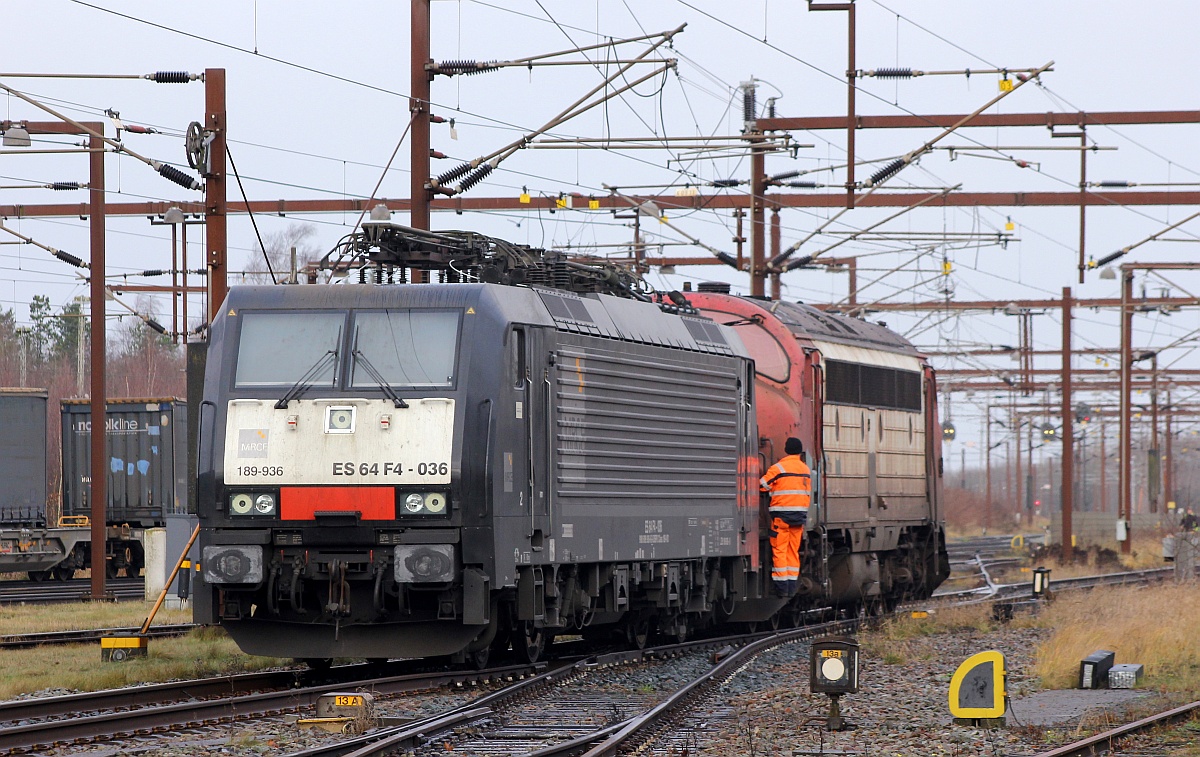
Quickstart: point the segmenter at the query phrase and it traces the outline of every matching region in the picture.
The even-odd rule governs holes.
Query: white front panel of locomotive
[[[446,398],[408,399],[409,408],[396,408],[391,401],[347,398],[293,400],[287,409],[274,409],[275,400],[237,399],[229,401],[225,441],[224,480],[225,485],[394,485],[449,484],[454,422],[454,400]]]

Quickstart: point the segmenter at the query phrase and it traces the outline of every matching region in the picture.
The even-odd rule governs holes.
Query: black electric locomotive
[[[349,241],[329,267],[350,266],[377,283],[233,288],[211,328],[198,442],[202,580],[196,599],[196,621],[222,624],[247,653],[312,659],[452,655],[483,663],[491,650],[508,647],[532,661],[555,634],[620,634],[642,645],[653,630],[679,638],[696,629],[725,622],[768,620],[789,603],[771,594],[758,485],[762,462],[756,408],[754,363],[734,327],[705,318],[681,295],[656,296],[619,269],[581,265],[556,255],[465,233],[432,234],[380,222]],[[797,610],[837,601],[839,586],[826,575],[790,603]],[[449,281],[438,284],[383,283],[412,269],[437,270]],[[932,576],[908,592],[926,596],[942,578]],[[932,498],[925,525],[941,535]],[[862,586],[846,595],[860,601]]]

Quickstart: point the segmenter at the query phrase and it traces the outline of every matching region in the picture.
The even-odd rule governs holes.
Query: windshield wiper
[[[338,349],[332,349],[323,354],[275,404],[274,409],[286,409],[291,399],[296,399],[311,386],[315,378],[324,367],[326,363],[331,357],[335,363],[338,355]]]
[[[398,396],[394,390],[381,374],[366,357],[361,350],[355,349],[353,355],[357,364],[360,364],[374,382],[375,381],[386,397],[391,400],[396,408],[408,408],[409,406],[403,399]]]

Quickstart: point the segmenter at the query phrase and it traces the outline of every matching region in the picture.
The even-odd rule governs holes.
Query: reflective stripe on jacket
[[[774,514],[807,513],[811,500],[811,470],[799,455],[788,455],[770,467],[760,481],[761,490],[770,493],[770,512]]]

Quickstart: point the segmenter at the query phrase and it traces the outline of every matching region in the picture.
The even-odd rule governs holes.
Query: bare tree
[[[255,252],[247,264],[243,282],[230,283],[273,284],[271,275],[266,264],[266,259],[270,259],[270,265],[275,275],[275,281],[281,283],[287,280],[290,273],[290,253],[293,246],[297,251],[297,267],[301,268],[320,257],[321,251],[316,242],[316,227],[311,224],[293,223],[281,231],[265,234],[262,239],[262,246],[256,245]]]

